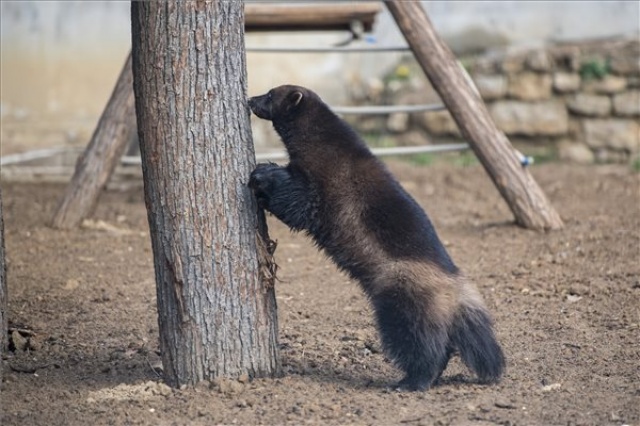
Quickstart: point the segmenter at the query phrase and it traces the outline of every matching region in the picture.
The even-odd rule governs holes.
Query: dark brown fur
[[[290,162],[286,167],[261,163],[252,174],[250,184],[260,204],[294,230],[303,230],[311,236],[319,247],[325,250],[338,266],[359,282],[372,303],[385,352],[406,375],[399,386],[412,390],[427,389],[441,375],[452,353],[459,350],[463,361],[485,382],[495,382],[502,376],[505,361],[491,327],[491,320],[474,286],[467,281],[450,258],[425,212],[398,183],[382,163],[373,155],[352,128],[333,113],[313,91],[297,86],[280,86],[263,95],[249,99],[249,106],[257,116],[271,121],[289,152]]]

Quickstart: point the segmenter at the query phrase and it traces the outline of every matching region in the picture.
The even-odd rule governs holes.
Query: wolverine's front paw
[[[279,182],[287,178],[288,175],[285,169],[273,163],[263,163],[257,165],[253,172],[251,174],[248,186],[252,189],[259,203],[260,207],[268,209],[270,200]]]
[[[279,172],[283,171],[283,168],[273,163],[262,163],[257,165],[253,172],[250,174],[249,186],[256,194],[263,193],[267,194],[271,193],[276,180],[277,180]]]

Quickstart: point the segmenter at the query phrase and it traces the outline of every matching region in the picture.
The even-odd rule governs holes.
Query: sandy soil
[[[582,167],[553,164],[535,166],[535,175],[567,223],[564,230],[545,235],[514,227],[510,213],[480,166],[441,164],[421,168],[397,162],[391,167],[430,214],[455,261],[477,283],[495,317],[498,335],[508,357],[508,374],[498,386],[479,386],[457,359],[449,365],[441,385],[425,393],[398,393],[387,387],[401,377],[380,352],[370,310],[361,292],[301,235],[294,235],[272,219],[271,236],[278,240],[280,340],[285,376],[277,380],[217,381],[194,389],[174,390],[162,384],[158,353],[154,279],[146,215],[141,188],[106,192],[90,225],[67,233],[45,226],[64,188],[60,185],[3,183],[10,300],[9,315],[14,344],[3,358],[5,374],[1,397],[2,425],[125,425],[301,424],[512,425],[640,425],[640,175],[623,166]]]

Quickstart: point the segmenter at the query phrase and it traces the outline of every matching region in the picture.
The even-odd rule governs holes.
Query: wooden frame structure
[[[405,37],[414,55],[451,114],[513,213],[517,224],[526,228],[538,230],[560,229],[563,225],[561,219],[527,169],[522,164],[518,154],[503,133],[497,129],[482,100],[457,63],[453,54],[435,31],[425,11],[419,2],[386,1],[385,3]],[[130,59],[128,59],[109,102],[84,155],[78,161],[74,175],[52,219],[52,226],[64,229],[76,227],[93,211],[100,192],[106,184],[128,142],[126,131],[112,132],[103,129],[127,123],[135,129],[130,118],[136,115],[127,101],[132,94]],[[375,15],[380,9],[378,4],[363,3],[340,8],[335,5],[315,6],[311,16],[309,6],[284,6],[246,5],[246,31],[346,29],[352,31],[354,20],[362,19],[362,27],[370,29]],[[322,14],[322,7],[328,13]]]

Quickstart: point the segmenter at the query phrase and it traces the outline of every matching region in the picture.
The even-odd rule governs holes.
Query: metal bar
[[[25,162],[38,159],[47,158],[64,151],[69,150],[69,147],[54,147],[56,148],[51,148],[36,150],[29,151],[22,153],[7,155],[0,158],[0,166],[8,165],[13,164]]]
[[[402,147],[380,148],[372,148],[371,150],[374,155],[379,156],[409,155],[413,154],[447,152],[467,150],[471,147],[466,143],[460,143],[456,144],[450,144],[428,145],[420,146]]]
[[[384,156],[407,155],[423,153],[432,153],[458,151],[469,149],[469,145],[465,143],[459,143],[457,144],[446,144],[404,147],[378,148],[371,148],[372,153],[377,156]],[[285,160],[289,157],[285,150],[268,152],[256,153],[256,161],[270,161]],[[141,161],[140,157],[132,156],[127,156],[122,158],[122,164],[135,165],[139,165]]]
[[[444,110],[445,106],[441,104],[426,104],[422,105],[405,105],[391,106],[387,105],[375,106],[336,106],[330,108],[337,114],[342,114],[346,115],[353,114],[376,115],[376,114],[381,115],[402,112],[416,112],[437,111]]]

